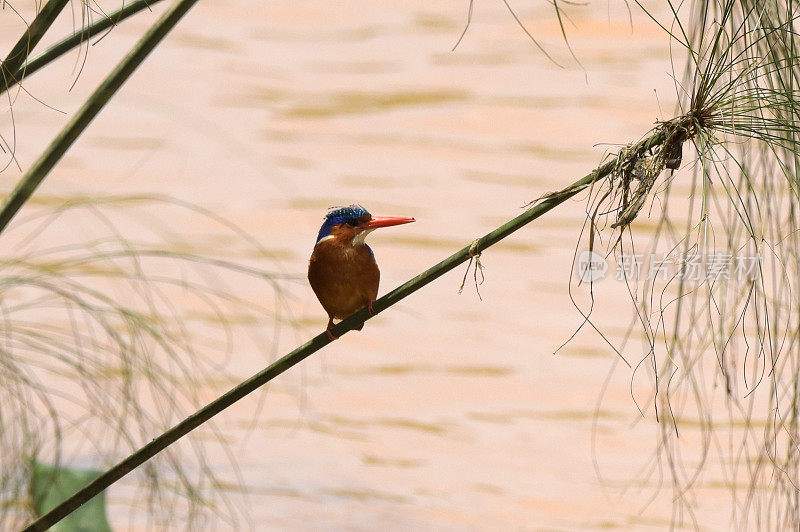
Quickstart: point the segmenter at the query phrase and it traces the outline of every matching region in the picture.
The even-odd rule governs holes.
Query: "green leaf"
[[[37,516],[41,516],[99,476],[101,471],[73,468],[62,468],[45,464],[38,462],[34,462],[31,484],[31,491],[34,508]],[[48,530],[55,532],[112,532],[107,519],[105,504],[105,492],[101,492]]]

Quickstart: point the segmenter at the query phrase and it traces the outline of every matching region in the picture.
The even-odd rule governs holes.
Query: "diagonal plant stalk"
[[[88,39],[97,35],[135,14],[163,0],[135,0],[112,12],[93,23],[81,29],[66,37],[43,52],[35,56],[19,67],[16,72],[7,82],[5,86],[0,86],[0,94],[21,82],[23,78],[29,76]]]
[[[4,93],[10,87],[21,80],[18,70],[24,65],[30,53],[61,12],[69,0],[49,0],[35,18],[31,24],[9,53],[4,61],[0,65],[0,94]]]
[[[131,51],[99,86],[39,158],[25,174],[0,208],[0,234],[4,229],[66,151],[105,105],[147,56],[198,0],[177,0],[145,34]]]
[[[332,342],[325,333],[321,333],[199,410],[133,453],[27,527],[25,532],[44,531],[164,449],[227,408]],[[358,327],[375,315],[385,310],[453,269],[477,256],[483,251],[597,182],[612,175],[618,169],[624,157],[617,155],[581,179],[560,191],[547,195],[520,215],[487,234],[373,302],[373,315],[366,309],[359,310],[332,328],[334,336],[340,336]],[[644,152],[666,143],[670,137],[667,127],[659,127],[648,137],[632,146],[628,151]]]

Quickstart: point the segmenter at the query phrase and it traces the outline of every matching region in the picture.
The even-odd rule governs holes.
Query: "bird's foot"
[[[333,320],[334,319],[330,318],[326,329],[326,334],[330,340],[330,341],[334,341],[338,339],[340,337],[338,337],[334,335],[333,336],[332,329],[334,325]]]
[[[367,307],[366,307],[368,311],[370,316],[374,316],[375,312],[373,306],[373,301],[369,301]],[[359,326],[354,328],[354,330],[360,331],[363,329],[364,323],[363,321]]]

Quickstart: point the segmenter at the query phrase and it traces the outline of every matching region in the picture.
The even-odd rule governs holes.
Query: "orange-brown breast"
[[[309,262],[308,278],[312,288],[326,312],[333,318],[342,319],[363,308],[376,299],[379,285],[380,273],[372,251],[366,244],[352,246],[348,243],[341,245],[339,239],[330,239],[317,244]]]

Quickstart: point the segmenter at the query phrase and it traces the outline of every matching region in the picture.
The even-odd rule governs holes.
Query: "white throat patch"
[[[362,245],[365,243],[365,239],[368,234],[375,229],[368,229],[362,231],[355,236],[351,241],[351,245],[355,247],[356,246]]]

